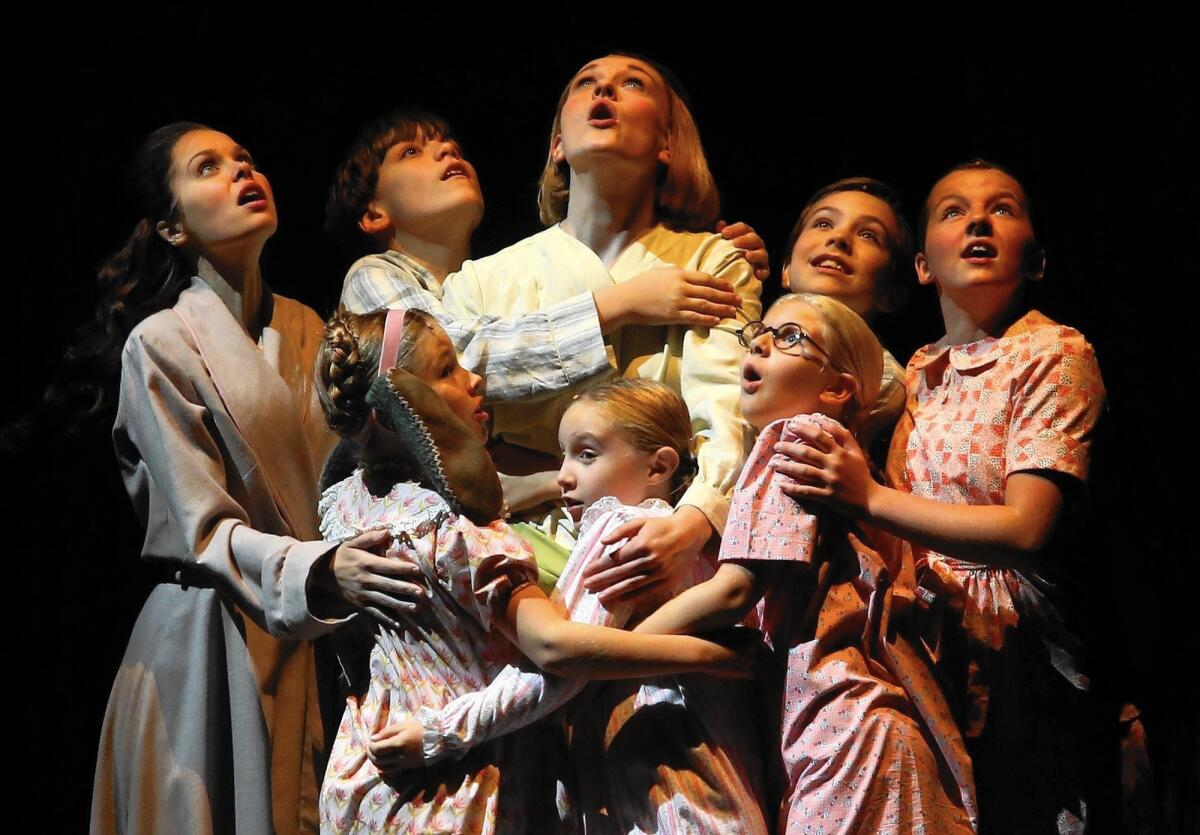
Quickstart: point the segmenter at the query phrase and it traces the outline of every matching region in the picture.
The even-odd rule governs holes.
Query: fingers
[[[793,499],[802,500],[812,500],[824,503],[831,503],[833,492],[830,487],[792,482],[785,482],[780,485],[780,490]]]
[[[775,471],[797,483],[819,486],[827,486],[824,477],[824,471],[816,467],[784,459],[779,461],[773,460],[768,465]]]
[[[600,602],[607,607],[613,606],[642,596],[654,593],[665,585],[665,579],[656,579],[650,576],[642,575],[616,584],[597,595]]]
[[[584,586],[587,590],[599,593],[603,602],[608,591],[615,587],[632,579],[647,577],[654,580],[656,576],[654,572],[655,564],[652,556],[643,556],[594,575],[585,579]]]
[[[383,611],[373,606],[368,605],[361,608],[379,622],[395,632],[401,632],[401,625]]]
[[[735,304],[741,299],[737,295],[731,282],[704,272],[695,270],[687,270],[680,268],[678,272],[684,283],[695,288],[705,288],[726,294],[729,298],[729,303]]]
[[[775,453],[769,464],[776,469],[775,462],[789,460],[810,464],[814,467],[823,468],[828,464],[829,454],[809,445],[782,441],[776,443],[773,448]]]
[[[621,541],[635,536],[649,519],[647,518],[639,518],[628,521],[612,531],[602,538],[601,542],[605,545],[611,545]],[[620,560],[614,556],[614,561],[620,562]]]
[[[398,551],[386,557],[380,557],[371,553],[362,553],[360,565],[366,570],[374,574],[396,577],[415,579],[423,578],[421,567]]]
[[[368,531],[353,538],[343,544],[348,548],[381,553],[391,544],[392,538],[391,533],[385,529]]]
[[[374,608],[389,612],[404,614],[411,614],[416,612],[418,608],[417,604],[409,600],[399,599],[378,591],[368,590],[363,590],[352,596],[355,603],[367,609]],[[392,627],[399,629],[398,624]]]
[[[799,420],[788,424],[804,442],[822,452],[827,453],[831,452],[837,444],[829,433],[814,423]]]

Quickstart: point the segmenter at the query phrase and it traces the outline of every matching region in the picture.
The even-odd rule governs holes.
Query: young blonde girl
[[[761,781],[755,733],[747,719],[752,701],[743,688],[703,676],[671,676],[644,682],[615,682],[593,685],[565,711],[572,774],[562,774],[564,810],[580,818],[586,832],[757,833],[768,832],[761,809]],[[663,385],[647,380],[617,380],[583,392],[565,413],[559,433],[565,458],[558,479],[567,508],[581,516],[580,536],[553,595],[576,622],[630,628],[650,606],[711,575],[712,569],[703,561],[680,588],[661,587],[656,595],[642,598],[637,609],[629,602],[606,606],[582,585],[587,567],[620,546],[603,544],[607,535],[633,519],[662,517],[672,512],[670,501],[685,489],[695,470],[688,413],[681,399]],[[486,690],[461,696],[436,715],[427,715],[419,728],[393,728],[390,733],[407,734],[411,744],[398,761],[413,768],[457,754],[549,715],[585,689],[586,681],[550,678],[535,670],[512,666],[502,671]]]
[[[933,608],[956,613],[939,649],[948,672],[957,672],[957,695],[966,702],[965,728],[975,763],[983,828],[995,832],[1083,831],[1088,816],[1083,787],[1084,692],[1089,686],[1077,621],[1067,589],[1083,569],[1070,564],[1083,556],[1052,545],[1060,522],[1085,484],[1092,431],[1104,402],[1104,389],[1093,349],[1079,332],[1054,322],[1024,304],[1026,285],[1043,277],[1045,257],[1035,238],[1027,197],[1021,184],[1003,169],[978,159],[952,170],[936,182],[925,202],[916,267],[921,283],[936,285],[947,335],[915,353],[907,368],[908,404],[888,454],[888,487],[871,480],[854,440],[845,432],[805,432],[800,445],[784,449],[793,460],[780,469],[798,481],[791,494],[825,503],[909,540]]]
[[[529,733],[512,734],[426,771],[384,774],[410,740],[390,726],[435,714],[458,696],[481,689],[524,655],[541,668],[561,675],[599,678],[732,669],[743,664],[732,651],[701,640],[672,644],[565,620],[535,584],[536,566],[526,544],[493,518],[499,513],[499,482],[481,444],[487,433],[480,378],[458,366],[450,339],[428,314],[395,310],[360,316],[341,312],[330,321],[316,363],[322,403],[331,426],[359,443],[361,469],[325,492],[320,505],[322,534],[337,541],[367,530],[386,530],[397,540],[396,551],[417,565],[430,594],[423,604],[401,606],[398,615],[377,617],[363,657],[341,655],[352,688],[321,791],[321,827],[333,831],[430,831],[514,832],[545,831],[558,824],[543,817],[553,808],[553,792],[539,790],[538,758],[542,748]],[[385,589],[363,602],[385,602],[390,593]]]
[[[804,294],[782,297],[761,321],[745,325],[739,338],[750,349],[743,363],[742,412],[761,433],[737,485],[715,576],[678,596],[642,622],[637,631],[679,633],[707,630],[739,622],[753,610],[780,661],[779,678],[768,685],[769,713],[777,718],[780,832],[969,832],[974,807],[969,764],[961,738],[906,621],[914,590],[912,567],[884,536],[792,500],[769,465],[778,441],[794,439],[804,428],[856,430],[878,392],[883,349],[861,318],[839,302],[824,296]]]

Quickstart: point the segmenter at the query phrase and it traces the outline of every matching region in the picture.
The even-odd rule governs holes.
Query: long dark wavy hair
[[[64,355],[64,374],[46,390],[46,405],[66,418],[66,431],[70,433],[111,408],[123,345],[131,331],[144,319],[159,311],[173,306],[195,271],[195,265],[185,252],[166,243],[155,228],[160,221],[173,222],[177,212],[176,199],[170,183],[174,147],[185,134],[208,127],[193,122],[177,122],[156,129],[145,138],[130,164],[128,182],[140,216],[126,242],[103,262],[97,273],[98,302],[94,317],[76,330]]]

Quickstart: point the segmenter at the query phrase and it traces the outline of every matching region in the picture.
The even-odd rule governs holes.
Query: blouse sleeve
[[[494,401],[527,400],[550,394],[611,371],[593,295],[585,292],[546,309],[512,317],[491,316],[480,309],[451,311],[436,296],[394,270],[366,264],[350,273],[343,287],[342,302],[350,312],[364,313],[388,306],[422,310],[437,318],[453,343],[463,366],[485,377],[487,398]]]
[[[1013,404],[1006,448],[1006,474],[1034,470],[1051,470],[1086,480],[1092,433],[1104,404],[1105,391],[1093,349],[1080,334],[1069,329],[1056,329],[1056,341],[1046,350],[1035,356],[1025,374],[1014,382]]]
[[[501,521],[480,528],[461,516],[453,516],[440,527],[437,533],[435,566],[438,580],[464,610],[473,615],[485,629],[490,630],[494,618],[503,616],[513,591],[538,579],[536,562],[528,545]]]
[[[508,665],[485,689],[460,696],[438,711],[426,708],[419,711],[418,718],[425,727],[424,750],[426,765],[448,757],[462,755],[471,748],[529,725],[547,716],[579,693],[588,682],[582,679],[567,679],[550,676],[530,666]],[[596,594],[583,589],[583,576],[587,567],[595,560],[620,547],[623,541],[607,547],[601,543],[602,537],[630,519],[627,513],[611,512],[596,520],[578,542],[557,584],[555,598],[565,606],[572,621],[624,629],[633,610],[632,604],[620,604],[611,611],[601,604]]]
[[[702,440],[697,454],[698,474],[678,503],[695,506],[703,512],[718,534],[723,534],[729,509],[729,496],[754,439],[753,432],[740,413],[741,362],[743,351],[732,331],[741,326],[738,322],[730,320],[721,324],[724,329],[689,328],[684,335],[680,367],[681,394],[691,414],[693,429]],[[749,263],[729,245],[717,239],[710,254],[698,268],[730,282],[742,300],[742,313],[750,321],[761,316],[760,285]]]
[[[229,421],[228,432],[237,432],[224,410],[210,409],[192,381],[206,376],[198,355],[136,331],[124,348],[117,427],[114,433],[119,453],[126,463],[126,483],[148,528],[144,553],[148,559],[168,562],[196,572],[231,596],[234,603],[273,636],[308,640],[339,626],[345,619],[320,619],[309,611],[308,582],[315,563],[338,546],[334,542],[306,542],[253,529],[246,509],[233,495],[225,468],[231,464],[217,440],[219,422]]]
[[[794,442],[800,439],[794,427],[804,422],[815,423],[825,429],[826,423],[837,423],[819,415],[802,415],[791,419],[776,421],[763,429],[748,459],[737,485],[719,555],[719,561],[774,561],[813,562],[819,533],[819,520],[814,508],[798,502],[783,492],[782,485],[790,479],[768,466],[775,456],[774,445],[780,440]]]

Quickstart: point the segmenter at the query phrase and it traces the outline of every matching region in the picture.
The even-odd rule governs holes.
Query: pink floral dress
[[[1080,784],[1079,698],[1089,682],[1066,588],[1079,580],[1080,568],[1069,563],[1087,558],[1053,543],[1040,555],[1035,570],[1017,571],[963,561],[920,546],[910,545],[918,572],[935,607],[953,613],[947,629],[932,644],[947,672],[955,677],[964,705],[964,733],[971,741],[985,827],[1003,819],[996,831],[1082,831],[1084,816]],[[1091,437],[1104,403],[1105,391],[1093,348],[1080,333],[1031,310],[999,336],[959,346],[940,341],[916,351],[907,368],[908,404],[891,443],[886,477],[893,487],[938,501],[974,505],[1003,505],[1007,478],[1014,473],[1030,472],[1068,477],[1059,484],[1079,486],[1087,477]],[[1012,817],[1025,809],[1029,817]]]
[[[971,833],[975,811],[970,760],[949,708],[907,619],[916,588],[911,564],[891,539],[794,501],[780,489],[785,478],[768,467],[777,441],[797,441],[796,427],[807,421],[826,427],[838,422],[821,415],[807,415],[772,423],[763,429],[737,484],[720,554],[721,562],[780,561],[807,569],[790,572],[768,589],[752,618],[762,627],[784,667],[774,687],[770,712],[779,718],[782,792],[779,831],[789,833]]]
[[[436,714],[423,713],[427,762],[436,763],[543,718],[585,691],[565,709],[570,761],[559,787],[558,801],[562,818],[579,820],[587,833],[644,833],[704,835],[751,835],[768,831],[761,809],[759,755],[746,710],[752,702],[742,683],[721,681],[700,675],[592,684],[545,675],[527,663],[504,668],[486,689],[460,697]],[[602,545],[603,537],[633,518],[667,516],[674,510],[667,503],[652,499],[635,508],[606,497],[590,507],[582,519],[579,538],[554,594],[574,621],[620,628],[633,624],[640,610],[651,609],[660,601],[607,608],[582,585],[589,564],[624,544]],[[712,566],[701,560],[689,585],[711,577]]]
[[[514,589],[537,581],[537,567],[527,546],[500,521],[483,528],[452,514],[441,496],[412,483],[397,484],[386,497],[371,496],[359,472],[326,490],[320,502],[321,530],[327,540],[341,541],[371,529],[386,529],[408,540],[432,593],[414,614],[398,616],[400,631],[376,626],[364,677],[348,671],[352,680],[365,679],[348,698],[320,793],[321,831],[342,833],[359,832],[418,833],[439,832],[484,833],[545,831],[541,805],[553,805],[553,789],[537,785],[541,746],[528,734],[513,734],[476,749],[471,755],[435,768],[404,772],[400,778],[386,781],[365,754],[368,736],[389,724],[438,712],[460,695],[482,689],[520,655],[492,626],[493,618],[502,613]]]

